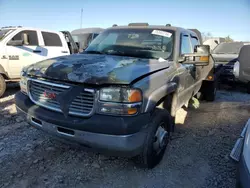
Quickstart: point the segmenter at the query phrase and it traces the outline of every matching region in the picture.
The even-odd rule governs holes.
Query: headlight
[[[233,73],[236,78],[239,78],[239,70],[240,72],[239,68],[240,70],[240,65],[238,61],[234,64]]]
[[[103,88],[105,89],[101,89],[100,94],[100,99],[101,101],[116,102],[129,102],[127,103],[141,102],[142,100],[142,96],[140,90],[136,89],[118,88]]]
[[[21,75],[20,86],[21,92],[27,95],[28,91],[28,89],[27,78],[22,76]]]
[[[124,88],[120,88],[112,87],[110,88],[104,88],[100,90],[99,101],[99,112],[102,113],[120,115],[133,115],[139,112],[139,109],[141,105],[142,101],[142,94],[140,90],[136,89]]]

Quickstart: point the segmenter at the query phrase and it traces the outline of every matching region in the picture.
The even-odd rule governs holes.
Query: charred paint
[[[68,81],[81,83],[96,84],[128,84],[137,78],[144,75],[154,71],[169,67],[168,61],[153,60],[129,57],[119,56],[104,55],[88,54],[77,54],[75,55],[65,56],[51,59],[39,62],[30,66],[26,69],[26,73],[31,76],[49,78]]]

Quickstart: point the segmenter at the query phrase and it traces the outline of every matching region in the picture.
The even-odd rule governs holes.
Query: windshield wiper
[[[100,51],[97,51],[91,50],[89,51],[85,51],[85,53],[94,54],[106,54]]]

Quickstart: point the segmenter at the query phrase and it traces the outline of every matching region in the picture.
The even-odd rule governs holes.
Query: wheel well
[[[0,73],[3,77],[6,81],[8,78],[8,76],[6,74]]]
[[[174,132],[175,122],[175,118],[176,102],[176,97],[175,92],[171,92],[173,93],[170,93],[165,96],[158,101],[156,107],[158,108],[167,110],[171,117],[172,125],[173,126],[168,127],[168,131],[170,132]]]
[[[168,94],[159,100],[156,105],[157,107],[162,108],[168,110],[169,113],[171,113],[172,105],[172,101],[174,93],[173,91],[172,93]]]

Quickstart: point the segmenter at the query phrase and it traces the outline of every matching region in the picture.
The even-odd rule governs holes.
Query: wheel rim
[[[168,142],[168,132],[162,127],[165,127],[163,121],[158,128],[155,135],[155,142],[153,144],[153,148],[157,154],[161,152],[166,146]]]

